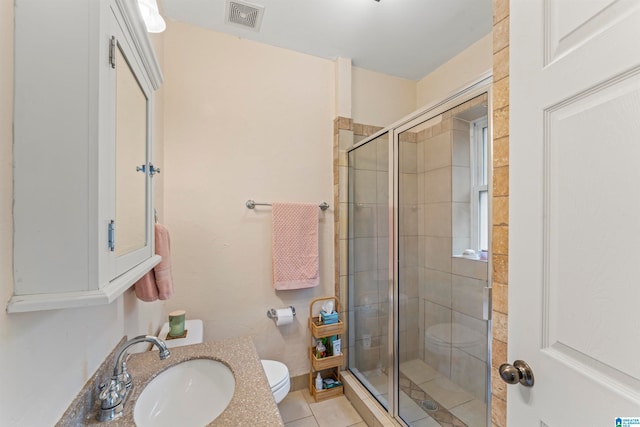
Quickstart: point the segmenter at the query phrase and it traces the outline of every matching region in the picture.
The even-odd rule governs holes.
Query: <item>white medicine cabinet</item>
[[[14,293],[7,306],[8,313],[109,304],[160,261],[154,250],[152,180],[157,170],[152,163],[153,95],[162,82],[162,75],[135,0],[15,0],[14,191]]]

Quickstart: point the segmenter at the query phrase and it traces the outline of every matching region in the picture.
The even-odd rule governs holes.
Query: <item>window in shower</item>
[[[471,173],[471,243],[470,248],[479,253],[482,251],[488,251],[488,178],[488,119],[486,116],[470,122]]]

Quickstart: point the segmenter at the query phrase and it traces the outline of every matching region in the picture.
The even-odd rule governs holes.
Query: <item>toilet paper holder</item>
[[[277,313],[275,309],[271,308],[271,309],[267,311],[267,316],[275,321],[277,321],[277,317],[278,319]],[[289,308],[291,308],[293,316],[296,316],[296,311],[294,307],[293,306],[289,306]]]

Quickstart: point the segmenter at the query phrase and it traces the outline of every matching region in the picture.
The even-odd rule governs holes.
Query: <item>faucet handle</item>
[[[100,383],[99,388],[100,392],[98,397],[101,402],[101,407],[96,417],[97,420],[103,422],[112,420],[122,415],[123,411],[123,405],[125,393],[122,389],[124,388],[121,382],[112,378],[109,383]]]
[[[114,379],[112,379],[109,384],[103,383],[99,385],[100,392],[98,397],[101,402],[101,409],[108,409],[113,408],[118,405],[122,402],[122,397],[120,391],[120,386],[119,382]]]

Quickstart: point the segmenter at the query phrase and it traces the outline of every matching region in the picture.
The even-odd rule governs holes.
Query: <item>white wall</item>
[[[416,93],[417,85],[415,81],[387,75],[356,67],[352,67],[352,117],[355,123],[384,127],[391,124],[414,111],[416,107]]]
[[[493,59],[492,52],[492,33],[490,33],[444,64],[431,73],[421,79],[417,84],[416,107],[420,108],[432,102],[434,102],[452,94],[472,82],[478,79],[482,74],[491,72]]]
[[[251,211],[245,207],[246,200],[320,203],[333,201],[333,121],[335,113],[334,84],[335,64],[331,61],[222,34],[181,23],[170,22],[165,35],[165,78],[166,222],[171,233],[175,297],[167,303],[170,309],[186,309],[188,318],[204,319],[206,341],[241,335],[252,335],[260,357],[284,361],[293,376],[308,372],[308,304],[313,297],[333,295],[333,208],[320,215],[320,286],[306,290],[274,291],[271,282],[271,207],[259,207]],[[279,328],[266,315],[267,309],[294,305],[298,313],[294,324]]]
[[[156,331],[162,319],[162,304],[158,303],[144,306],[129,292],[110,305],[79,309],[62,310],[8,315],[4,309],[0,310],[0,365],[2,369],[0,393],[0,426],[35,426],[54,425],[87,380],[123,336]],[[13,55],[13,1],[0,1],[0,100],[0,303],[4,305],[12,295],[12,137]]]

